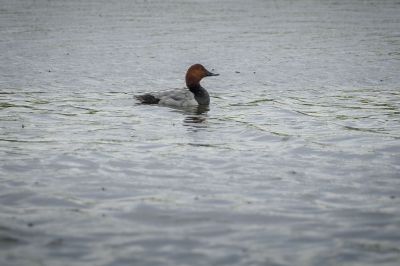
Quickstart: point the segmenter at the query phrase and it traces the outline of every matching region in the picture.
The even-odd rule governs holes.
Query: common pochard
[[[210,76],[218,76],[219,74],[212,73],[206,69],[203,65],[199,64],[192,65],[187,71],[185,79],[187,88],[175,89],[161,91],[151,92],[140,95],[137,95],[134,97],[144,104],[155,104],[181,107],[201,105],[209,105],[210,99],[208,92],[200,85],[200,81],[205,77]]]

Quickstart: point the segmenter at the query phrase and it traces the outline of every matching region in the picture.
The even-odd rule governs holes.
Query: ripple
[[[54,264],[77,265],[178,265],[334,265],[343,264],[372,265],[397,265],[399,260],[399,169],[400,109],[398,45],[398,5],[395,0],[362,2],[352,1],[322,3],[265,1],[207,2],[206,6],[182,1],[121,1],[117,3],[70,1],[35,1],[34,5],[28,1],[5,1],[0,9],[1,54],[0,85],[0,265]],[[211,106],[204,108],[173,108],[137,104],[132,96],[140,91],[161,90],[184,85],[184,74],[188,65],[199,62],[221,74],[217,79],[203,79],[202,84],[211,94]]]

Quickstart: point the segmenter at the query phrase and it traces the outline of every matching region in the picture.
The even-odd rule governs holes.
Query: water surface
[[[357,265],[399,265],[400,258],[400,3],[395,1],[258,1],[27,1],[1,1],[0,14],[0,248],[0,265]],[[207,110],[183,109],[138,105],[133,98],[134,93],[184,86],[184,73],[189,65],[200,62],[221,76],[204,79],[202,85],[210,91],[211,105]]]

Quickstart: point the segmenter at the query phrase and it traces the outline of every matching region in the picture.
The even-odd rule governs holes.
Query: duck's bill
[[[219,76],[219,74],[214,73],[207,71],[206,76]]]

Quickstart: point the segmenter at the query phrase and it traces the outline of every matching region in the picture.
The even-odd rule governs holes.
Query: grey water
[[[290,1],[234,0],[212,1],[154,0],[86,1],[28,0],[14,1],[0,0],[0,265],[110,265],[400,265],[400,2],[395,0],[341,1]],[[211,94],[211,105],[205,109],[180,109],[136,104],[133,94],[184,86],[184,73],[195,62],[221,75],[204,79],[202,84]]]

